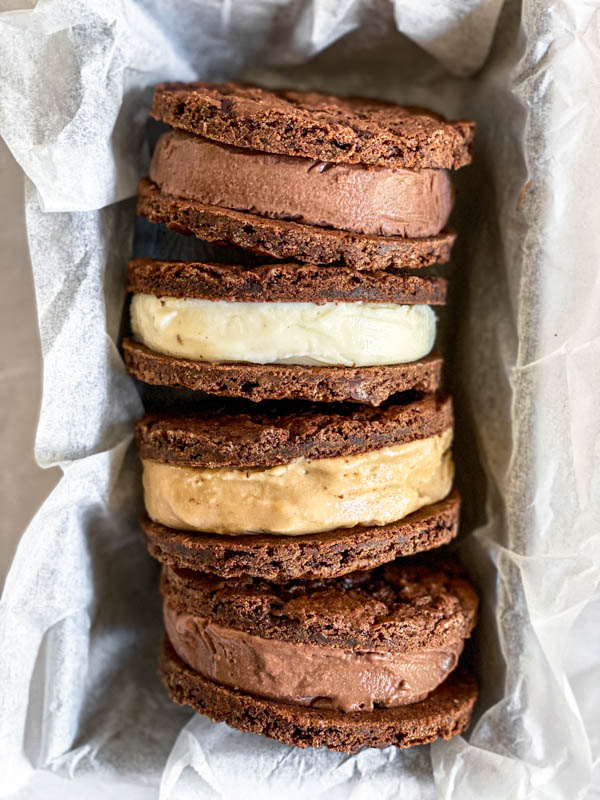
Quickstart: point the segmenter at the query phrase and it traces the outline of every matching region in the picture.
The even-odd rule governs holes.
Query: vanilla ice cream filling
[[[172,528],[225,534],[266,533],[298,535],[363,525],[383,525],[399,520],[422,507],[443,499],[451,490],[454,470],[450,450],[453,430],[448,429],[437,435],[360,454],[322,459],[300,459],[276,467],[247,469],[231,468],[208,469],[167,464],[143,460],[143,478],[146,510],[154,521]]]
[[[430,306],[368,303],[254,302],[215,301],[191,298],[158,297],[147,294],[134,294],[131,306],[132,329],[136,339],[150,349],[168,356],[206,362],[238,362],[311,365],[369,366],[408,363],[419,359],[430,353],[434,343],[436,330],[436,316]]]

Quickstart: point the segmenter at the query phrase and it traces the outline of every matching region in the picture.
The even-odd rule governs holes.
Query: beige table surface
[[[23,203],[23,175],[4,143],[0,139],[0,266],[2,281],[0,296],[0,410],[1,451],[3,467],[0,473],[0,588],[3,584],[19,539],[34,513],[60,477],[59,468],[44,470],[38,467],[33,454],[35,431],[41,396],[41,356],[36,317],[34,293],[26,239]]]

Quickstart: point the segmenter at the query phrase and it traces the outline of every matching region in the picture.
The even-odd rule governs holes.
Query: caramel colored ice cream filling
[[[447,429],[438,435],[363,453],[333,458],[301,459],[276,467],[247,469],[225,468],[208,469],[173,465],[143,460],[143,478],[146,510],[153,520],[171,528],[224,534],[265,533],[298,535],[363,525],[383,525],[396,521],[425,506],[442,500],[451,490],[454,470],[450,449],[453,430]]]
[[[447,171],[429,169],[413,170],[318,162],[309,159],[264,153],[217,143],[189,133],[171,130],[160,138],[155,148],[149,177],[167,194],[216,206],[250,212],[257,215],[367,234],[410,237],[424,237],[438,234],[446,224],[453,205],[453,191]]]
[[[314,365],[365,366],[408,363],[428,355],[434,344],[436,328],[435,312],[427,305],[403,305],[364,303],[236,302],[186,298],[158,297],[148,294],[134,294],[131,306],[132,330],[137,340],[152,350],[173,357],[208,362],[237,362]]]
[[[463,647],[463,641],[452,642],[442,648],[404,653],[381,651],[360,651],[334,647],[264,638],[224,627],[208,620],[185,612],[178,613],[166,600],[164,607],[164,620],[168,636],[178,655],[192,668],[204,677],[221,684],[256,696],[305,706],[346,711],[371,711],[376,707],[392,707],[418,702],[440,685],[455,667]]]

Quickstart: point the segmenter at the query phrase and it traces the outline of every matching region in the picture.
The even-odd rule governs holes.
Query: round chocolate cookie
[[[148,384],[181,387],[219,396],[242,397],[253,401],[295,399],[317,402],[356,402],[378,405],[392,395],[412,389],[430,393],[440,386],[441,357],[427,355],[435,330],[435,316],[420,307],[444,304],[447,281],[436,276],[420,277],[406,273],[368,272],[295,263],[248,267],[226,264],[135,259],[129,262],[127,291],[134,295],[131,312],[136,338],[123,342],[124,359],[129,372]],[[341,313],[336,336],[331,337],[331,309]],[[319,364],[280,363],[283,357],[304,360],[309,356]],[[361,356],[363,366],[327,365],[328,358],[348,364]],[[365,335],[357,339],[361,315],[365,315]],[[227,303],[214,319],[215,302]],[[138,299],[147,304],[154,297],[151,308],[137,306]],[[189,300],[207,301],[199,310]],[[235,334],[224,318],[230,313]],[[403,363],[376,363],[397,358]],[[383,347],[388,359],[376,357]],[[272,324],[271,336],[265,329]],[[375,364],[368,364],[371,353]]]
[[[301,404],[260,406],[247,413],[228,413],[227,407],[205,409],[193,415],[146,414],[135,426],[140,458],[173,465],[213,469],[223,467],[246,469],[271,467],[285,464],[297,459],[321,459],[352,455],[435,436],[451,428],[453,423],[452,403],[448,396],[428,395],[406,403],[389,402],[378,408],[348,404],[333,405],[327,408],[310,404]]]
[[[359,367],[318,367],[296,365],[200,362],[156,353],[133,339],[128,338],[123,341],[123,353],[127,371],[146,384],[182,388],[217,396],[242,398],[252,401],[296,399],[313,402],[352,402],[378,406],[393,395],[410,390],[426,393],[436,392],[441,382],[442,357],[435,354],[407,364]]]
[[[153,223],[163,223],[172,231],[186,235],[193,235],[216,245],[233,245],[260,255],[281,259],[291,259],[316,264],[343,264],[358,270],[383,270],[391,268],[418,268],[449,261],[456,234],[448,228],[435,235],[419,238],[366,234],[304,224],[283,219],[273,219],[246,212],[203,203],[164,193],[148,178],[143,178],[139,183],[137,213]]]
[[[228,628],[234,628],[259,637],[297,643],[310,643],[369,652],[411,652],[439,649],[467,638],[476,623],[478,599],[460,564],[446,554],[430,554],[401,559],[367,570],[327,579],[299,580],[277,583],[250,576],[224,578],[214,575],[164,566],[161,578],[161,593],[178,612],[185,612]]]
[[[427,561],[419,559],[404,559],[376,569],[327,580],[299,581],[277,584],[250,577],[223,579],[193,571],[164,568],[161,583],[168,643],[163,653],[162,675],[174,699],[240,728],[264,733],[289,743],[352,750],[364,745],[415,745],[464,728],[477,692],[473,682],[464,677],[444,683],[456,665],[477,618],[477,596],[457,563],[444,558]],[[297,742],[284,720],[298,720]],[[251,728],[252,708],[259,709],[260,725]],[[277,725],[266,725],[269,708]],[[452,687],[448,694],[437,694],[443,686]],[[445,704],[430,702],[444,696]],[[434,715],[438,726],[430,724]]]
[[[358,570],[367,570],[401,556],[408,556],[445,545],[457,535],[459,522],[460,498],[454,490],[446,499],[416,511],[399,521],[381,526],[361,526],[301,536],[254,535],[226,536],[175,530],[154,522],[144,513],[141,523],[148,552],[162,563],[170,566],[215,574],[227,578],[249,575],[275,582],[284,582],[297,578],[309,579],[338,577]]]
[[[137,258],[129,261],[126,288],[129,293],[151,294],[160,297],[190,298],[236,302],[355,303],[445,305],[448,281],[438,276],[419,276],[406,272],[384,271],[360,272],[347,267],[329,268],[313,264],[283,263],[248,266],[224,263],[214,263]]]
[[[153,117],[170,125],[210,139],[238,147],[329,162],[416,169],[456,169],[471,162],[475,124],[469,120],[449,121],[427,109],[401,106],[368,98],[343,98],[319,93],[288,90],[270,90],[233,83],[217,84],[196,82],[192,83],[164,83],[156,86],[151,111]]]

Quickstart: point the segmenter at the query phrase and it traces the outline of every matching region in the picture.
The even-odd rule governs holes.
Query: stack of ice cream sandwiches
[[[214,244],[241,248],[239,263],[134,259],[129,264],[127,289],[131,296],[131,336],[122,344],[128,370],[144,383],[192,391],[186,413],[167,407],[147,414],[136,426],[146,510],[141,522],[148,550],[162,565],[165,634],[160,671],[172,699],[240,729],[270,736],[288,744],[353,751],[363,746],[411,746],[453,736],[467,727],[478,690],[460,655],[477,619],[477,596],[455,559],[442,548],[458,534],[460,500],[453,486],[451,399],[440,391],[442,358],[434,352],[437,307],[445,304],[446,280],[417,269],[448,260],[455,235],[446,225],[455,199],[449,173],[470,162],[475,125],[467,121],[447,121],[432,112],[369,100],[292,91],[271,91],[234,84],[162,84],[155,89],[151,115],[170,126],[156,144],[148,177],[140,183],[138,212],[150,221]]]

